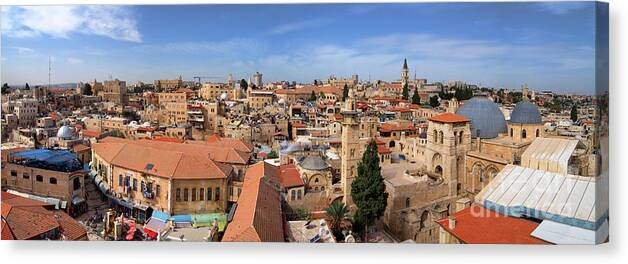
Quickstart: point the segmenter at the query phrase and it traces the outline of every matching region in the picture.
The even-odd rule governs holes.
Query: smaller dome
[[[285,100],[286,99],[283,98],[279,99],[278,103],[283,105],[284,103],[285,105]]]
[[[517,103],[510,116],[510,123],[529,124],[541,124],[542,122],[541,115],[536,105],[526,100]]]
[[[57,133],[57,137],[63,139],[69,139],[73,137],[75,132],[74,127],[73,127],[65,125],[61,127],[60,127]]]
[[[324,170],[330,167],[329,166],[320,156],[308,156],[300,162],[300,166],[305,169],[312,170]]]
[[[227,100],[229,99],[229,95],[226,93],[222,93],[220,97],[221,100]]]

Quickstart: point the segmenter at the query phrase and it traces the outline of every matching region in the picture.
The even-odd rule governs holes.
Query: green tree
[[[125,138],[125,136],[123,132],[119,130],[111,130],[111,132],[110,136],[115,137],[121,138]]]
[[[366,242],[367,233],[369,225],[374,223],[375,220],[382,216],[387,205],[387,201],[388,193],[385,192],[384,180],[381,174],[381,168],[379,164],[379,156],[377,150],[377,146],[374,140],[369,143],[358,166],[358,174],[351,186],[351,196],[357,208],[355,216],[363,222],[365,227],[364,237]]]
[[[276,151],[274,150],[272,150],[272,151],[268,153],[267,158],[269,159],[273,159],[278,158],[278,155]]]
[[[346,100],[348,97],[349,93],[349,89],[347,84],[345,84],[343,88],[343,89],[342,101],[346,101]]]
[[[333,234],[338,237],[342,235],[342,231],[343,221],[345,221],[348,215],[348,209],[344,203],[339,201],[335,201],[323,210],[326,212],[328,222]]]
[[[311,213],[309,210],[302,208],[298,208],[296,211],[297,216],[299,220],[302,220],[307,221],[311,220]]]
[[[93,95],[93,93],[91,85],[89,83],[85,83],[84,85],[84,89],[82,90],[84,90],[83,95],[87,95],[89,96]]]
[[[418,91],[418,89],[415,89],[412,97],[412,104],[415,104],[420,105],[421,101],[420,103],[420,97]]]
[[[240,88],[244,91],[246,91],[248,88],[248,84],[246,80],[245,79],[241,79],[240,82]]]
[[[310,96],[309,101],[316,101],[317,99],[316,95],[314,91],[312,91]]]
[[[430,97],[430,101],[429,102],[430,106],[432,106],[434,108],[439,106],[440,105],[438,96],[434,95],[435,96]]]
[[[402,99],[407,100],[409,100],[409,94],[408,85],[406,82],[403,86],[402,97]]]
[[[9,85],[6,83],[4,83],[1,88],[1,93],[4,94],[8,94],[10,89]]]
[[[574,104],[571,109],[570,115],[573,122],[577,122],[578,120],[578,110],[576,105]]]

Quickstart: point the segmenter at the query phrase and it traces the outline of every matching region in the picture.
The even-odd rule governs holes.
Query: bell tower
[[[404,62],[402,70],[401,77],[402,86],[409,84],[409,71],[407,63],[407,59],[404,58]]]
[[[355,108],[355,96],[354,89],[351,88],[343,109],[341,113],[343,117],[342,125],[341,146],[341,180],[344,194],[343,201],[347,207],[351,210],[355,209],[351,196],[351,184],[356,176],[357,178],[357,167],[361,156],[359,152],[359,124],[358,113]]]

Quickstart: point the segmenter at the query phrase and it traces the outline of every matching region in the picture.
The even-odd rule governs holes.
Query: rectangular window
[[[17,171],[15,170],[11,170],[11,176],[12,176],[16,177],[17,175]]]
[[[143,180],[141,182],[141,189],[140,187],[141,192],[144,192],[145,190],[145,184]]]
[[[188,188],[184,188],[184,201],[188,201],[189,199],[189,193]]]
[[[36,176],[36,181],[39,182],[43,182],[43,176],[39,175]]]
[[[30,177],[31,176],[27,173],[23,173],[23,178],[25,179],[29,179]]]
[[[192,188],[191,197],[191,201],[196,201],[196,188]]]
[[[123,176],[121,175],[119,175],[119,186],[123,186]]]
[[[181,193],[180,192],[180,188],[177,188],[176,191],[176,201],[180,201],[180,197]]]
[[[133,179],[133,184],[132,189],[135,191],[137,191],[137,187],[138,183],[137,184],[137,179]]]
[[[200,188],[199,191],[199,200],[202,201],[204,200],[204,188]]]
[[[130,176],[126,176],[125,179],[125,186],[129,187],[131,185]]]
[[[213,188],[209,187],[207,189],[207,201],[211,201],[212,197],[212,189]]]
[[[220,189],[218,186],[215,191],[215,199],[216,201],[220,200],[221,195],[220,193]]]
[[[160,190],[161,192],[160,188],[160,185],[156,185],[156,197],[159,197],[160,195]]]
[[[147,183],[146,186],[146,192],[152,192],[153,190],[153,183]]]

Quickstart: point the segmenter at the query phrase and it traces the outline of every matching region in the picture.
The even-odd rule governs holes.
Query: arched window
[[[52,176],[49,180],[50,185],[51,184],[55,184],[56,186],[57,182],[57,179],[53,177]]]
[[[454,132],[454,144],[457,145],[458,143],[458,132]]]
[[[536,137],[540,137],[540,130],[538,129],[536,129],[535,135]]]
[[[77,177],[76,178],[75,177],[73,181],[72,179],[72,190],[77,191],[75,190],[81,189],[81,178]]]
[[[513,128],[510,128],[510,136],[513,137],[514,137],[514,135]]]
[[[527,134],[525,129],[523,129],[521,133],[521,136],[524,140],[527,136]]]
[[[438,133],[435,129],[433,132],[433,139],[434,143],[438,143]]]
[[[459,144],[462,144],[463,140],[463,133],[465,132],[461,131],[459,133]]]
[[[442,145],[443,141],[443,131],[440,131],[439,134],[439,143],[441,143]]]
[[[410,207],[410,201],[411,201],[409,197],[407,199],[406,197],[405,206],[406,208]]]
[[[36,175],[36,181],[39,182],[43,182],[43,176],[41,175]]]

